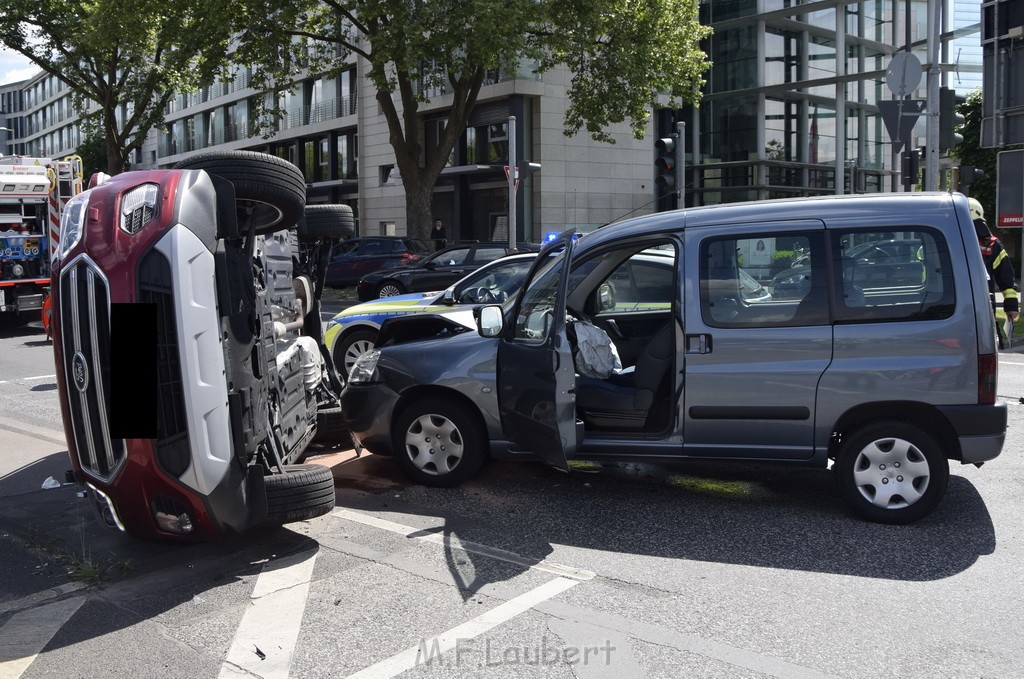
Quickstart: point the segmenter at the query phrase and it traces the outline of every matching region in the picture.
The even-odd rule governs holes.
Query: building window
[[[396,173],[395,166],[392,164],[388,164],[379,166],[380,176],[380,185],[394,185]]]
[[[508,138],[507,123],[498,123],[487,126],[488,144],[487,151],[488,155],[487,162],[494,163],[507,162],[508,156]]]

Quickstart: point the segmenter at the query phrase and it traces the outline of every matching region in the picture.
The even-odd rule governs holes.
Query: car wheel
[[[916,426],[898,422],[880,422],[856,430],[844,441],[835,464],[835,472],[841,495],[854,512],[865,519],[882,523],[905,524],[919,520],[931,512],[944,496],[949,476],[947,456],[942,446],[930,435]]]
[[[391,297],[404,294],[404,290],[401,285],[393,281],[385,281],[378,286],[377,291],[377,297],[382,298]]]
[[[304,219],[299,225],[298,234],[301,241],[313,241],[326,238],[343,240],[353,237],[355,233],[355,225],[353,212],[350,206],[341,204],[317,204],[305,206]]]
[[[329,513],[335,507],[335,494],[333,474],[327,466],[310,464],[308,465],[284,465],[284,474],[273,474],[263,477],[266,490],[269,524],[278,525],[310,519]]]
[[[454,487],[473,476],[485,459],[486,436],[479,421],[464,405],[445,399],[432,398],[415,402],[402,411],[396,422],[393,445],[397,462],[404,472],[413,480],[424,485],[439,487]]]
[[[363,354],[376,348],[377,332],[370,330],[357,330],[346,336],[337,343],[334,353],[336,369],[344,371],[343,378],[347,380],[348,375],[356,360]]]
[[[204,170],[208,173],[227,180],[234,186],[239,230],[243,236],[249,224],[254,222],[256,234],[266,234],[295,226],[302,216],[305,203],[306,187],[302,173],[296,166],[276,156],[250,151],[211,151],[197,154],[178,163],[174,168]],[[230,234],[219,234],[224,238]]]
[[[316,418],[317,430],[312,442],[320,444],[351,444],[351,438],[347,422],[344,418],[341,407],[318,408]]]

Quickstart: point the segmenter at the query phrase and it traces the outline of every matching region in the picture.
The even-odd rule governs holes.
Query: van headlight
[[[124,194],[121,199],[120,220],[119,226],[122,231],[131,235],[135,235],[151,222],[157,215],[159,188],[157,184],[147,183],[136,187]]]
[[[81,240],[88,203],[91,190],[86,190],[69,200],[61,216],[60,225],[60,232],[57,247],[54,252],[54,260],[62,260]]]
[[[375,349],[364,353],[357,358],[349,374],[348,381],[353,384],[367,384],[380,381],[376,371],[377,364],[381,353],[379,349]]]

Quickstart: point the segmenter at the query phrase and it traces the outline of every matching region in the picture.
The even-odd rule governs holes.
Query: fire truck
[[[50,260],[58,244],[61,216],[68,201],[83,190],[82,161],[78,156],[69,156],[62,160],[16,156],[1,156],[0,161],[0,322],[36,318],[41,311],[44,326],[49,332],[49,314]]]

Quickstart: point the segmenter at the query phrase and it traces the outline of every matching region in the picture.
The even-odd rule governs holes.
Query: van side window
[[[836,319],[839,323],[848,322],[943,319],[951,316],[955,307],[955,296],[948,248],[941,232],[923,227],[907,227],[902,230],[845,230],[832,233],[832,242]]]
[[[768,232],[760,234],[707,239],[701,242],[700,293],[701,311],[704,322],[713,327],[783,327],[827,324],[829,320],[828,276],[823,232]]]

